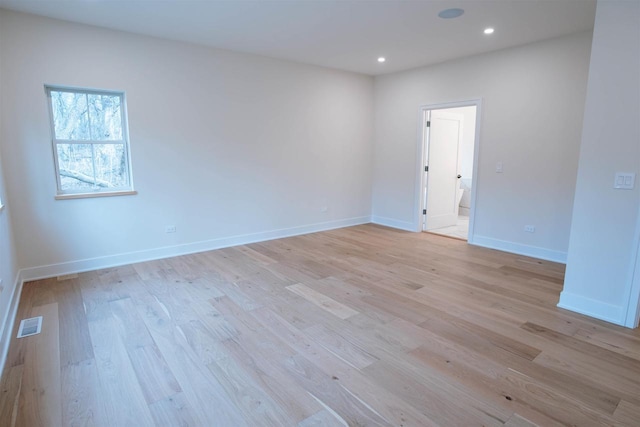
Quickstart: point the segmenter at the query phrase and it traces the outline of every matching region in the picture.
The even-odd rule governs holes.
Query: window
[[[57,184],[57,198],[67,198],[130,194],[134,194],[131,178],[125,102],[124,93],[120,92],[45,86],[49,106],[53,147]]]

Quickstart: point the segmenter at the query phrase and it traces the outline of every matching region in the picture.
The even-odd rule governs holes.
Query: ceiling
[[[424,0],[418,1],[382,0],[256,0],[217,1],[213,0],[63,0],[0,0],[0,7],[71,21],[215,47],[373,75],[394,72],[592,29],[595,15],[595,0]],[[437,16],[440,11],[453,7],[465,9],[465,13],[457,19],[442,19]],[[495,34],[483,35],[483,29],[490,26],[495,28]],[[376,61],[380,55],[388,60],[382,64]]]

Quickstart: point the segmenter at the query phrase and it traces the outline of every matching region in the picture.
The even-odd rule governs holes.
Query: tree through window
[[[46,90],[49,102],[54,156],[58,190],[58,195],[79,194],[92,194],[126,192],[132,191],[124,93],[117,92],[47,86]]]

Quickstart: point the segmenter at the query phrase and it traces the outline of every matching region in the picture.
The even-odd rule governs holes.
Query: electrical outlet
[[[533,233],[535,232],[535,226],[533,225],[525,225],[524,227],[524,231],[526,232]]]
[[[328,207],[326,206],[322,206],[320,210],[323,213],[327,213],[328,211]]]
[[[165,232],[168,233],[175,233],[176,231],[176,227],[175,225],[165,226]]]

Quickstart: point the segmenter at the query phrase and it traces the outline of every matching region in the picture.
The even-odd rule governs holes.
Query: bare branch
[[[113,186],[110,182],[98,179],[95,179],[92,177],[79,172],[64,169],[60,169],[60,175],[63,176],[68,177],[90,184],[94,184],[100,187],[106,188]]]

